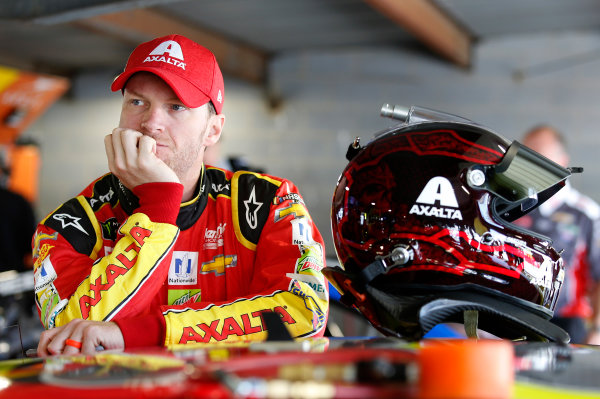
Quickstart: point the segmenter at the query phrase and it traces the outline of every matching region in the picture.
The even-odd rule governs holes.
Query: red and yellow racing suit
[[[243,340],[263,340],[267,335],[261,316],[264,311],[276,312],[294,337],[323,336],[328,315],[328,297],[327,284],[321,272],[324,264],[324,242],[311,218],[295,185],[289,181],[268,175],[242,171],[234,173],[216,168],[208,167],[203,170],[195,199],[180,204],[183,186],[176,183],[150,183],[141,185],[130,191],[113,175],[109,173],[92,182],[81,194],[60,206],[39,224],[33,239],[35,294],[41,320],[46,329],[63,325],[74,319],[117,322],[123,334],[126,347]]]

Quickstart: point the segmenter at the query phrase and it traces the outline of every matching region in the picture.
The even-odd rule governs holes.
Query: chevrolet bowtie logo
[[[305,217],[303,216],[308,216],[307,210],[303,205],[299,204],[291,204],[290,206],[283,208],[277,210],[275,214],[275,223],[284,218],[288,215],[292,215],[296,218]]]
[[[219,255],[214,257],[212,261],[208,262],[202,263],[201,268],[199,274],[208,274],[214,272],[217,276],[225,274],[225,268],[231,267],[235,267],[237,264],[237,255],[229,255],[225,256],[223,255]]]

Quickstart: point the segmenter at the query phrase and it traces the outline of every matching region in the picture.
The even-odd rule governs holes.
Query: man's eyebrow
[[[138,97],[145,98],[147,97],[140,93],[132,89],[127,89],[126,87],[125,92],[126,93],[128,93],[133,96]],[[177,103],[184,105],[182,101],[181,101],[176,95],[172,97],[165,100],[168,102]]]
[[[126,94],[130,94],[137,97],[144,97],[144,96],[132,89],[127,88],[126,87],[124,91]]]

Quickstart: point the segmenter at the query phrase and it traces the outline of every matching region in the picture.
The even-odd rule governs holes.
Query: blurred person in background
[[[2,213],[2,220],[0,224],[0,271],[3,283],[0,292],[0,360],[22,356],[23,351],[35,348],[41,331],[33,296],[33,286],[30,273],[33,267],[31,245],[36,226],[35,212],[32,203],[24,196],[9,188],[10,169],[5,159],[0,152],[0,209]]]
[[[566,274],[552,321],[563,328],[570,334],[572,343],[600,344],[600,215],[600,206],[594,201],[573,188],[568,180],[566,186],[539,207],[514,223],[549,237],[553,242],[553,246],[560,252],[564,262]],[[542,155],[564,167],[570,162],[564,137],[557,129],[548,125],[538,125],[527,131],[523,137],[522,143]]]
[[[32,269],[32,260],[31,243],[36,225],[35,215],[32,204],[22,195],[7,188],[7,180],[9,176],[9,170],[1,158],[0,161],[0,203],[0,208],[2,212],[2,221],[0,224],[0,272],[12,270],[19,272],[24,272]]]

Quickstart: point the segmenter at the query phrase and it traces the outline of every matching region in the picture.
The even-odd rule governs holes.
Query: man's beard
[[[201,147],[199,144],[195,143],[196,144],[187,146],[183,151],[177,153],[168,159],[164,161],[176,174],[180,180],[184,179],[190,171],[190,170],[197,161],[200,155]]]

